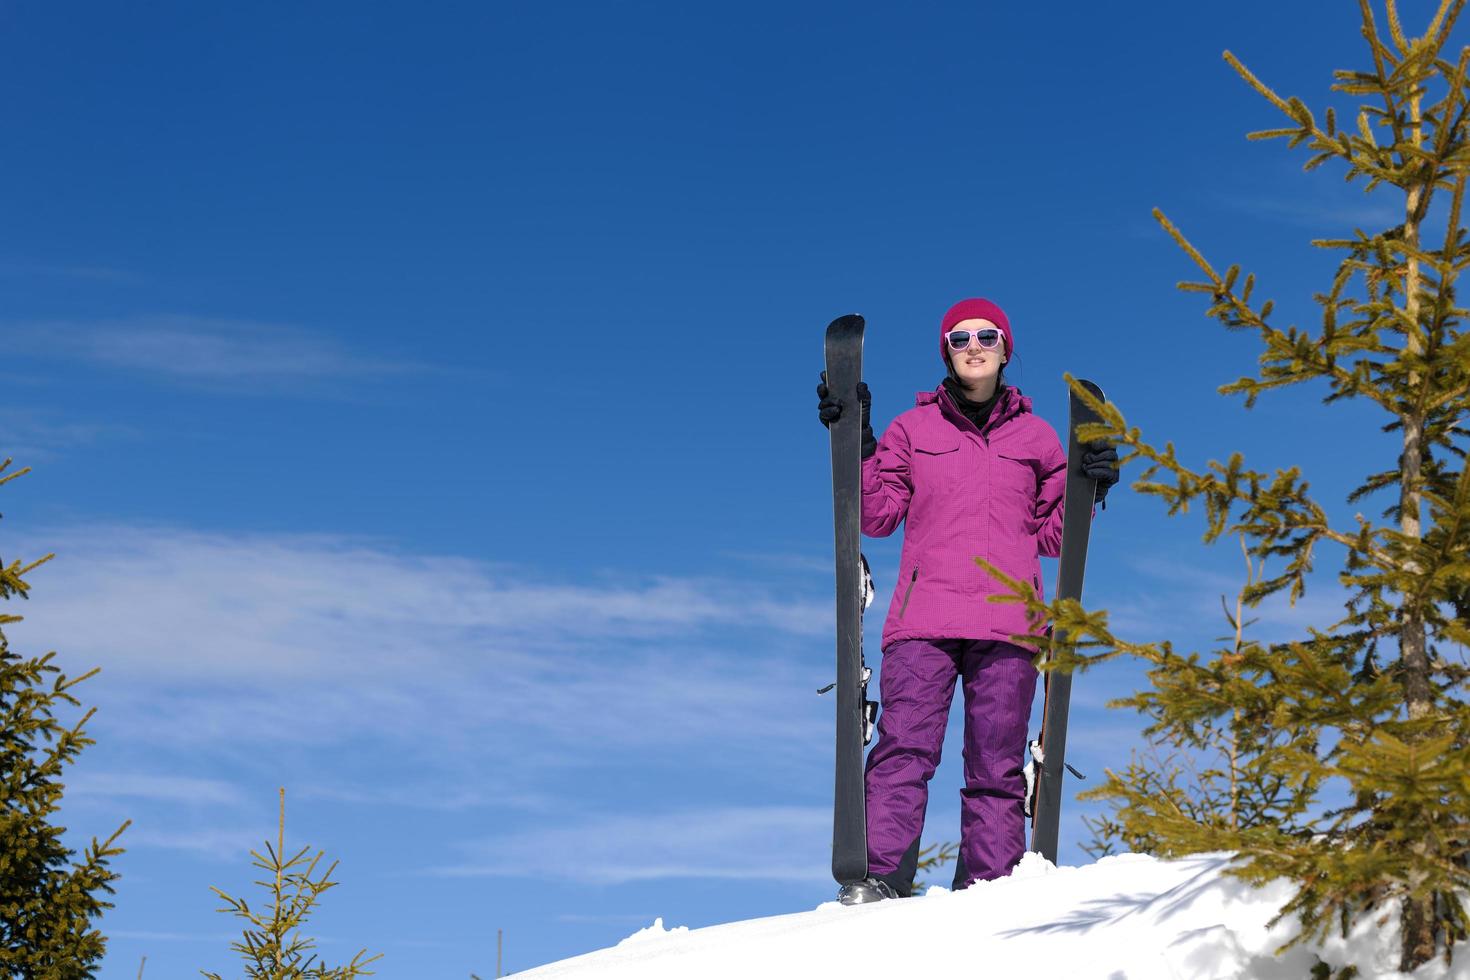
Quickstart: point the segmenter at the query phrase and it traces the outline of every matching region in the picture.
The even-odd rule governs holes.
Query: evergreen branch
[[[1211,461],[1212,473],[1204,474],[1188,469],[1178,461],[1171,443],[1162,451],[1144,441],[1138,429],[1129,427],[1116,405],[1096,399],[1069,375],[1064,375],[1072,389],[1103,421],[1079,429],[1079,439],[1105,438],[1115,442],[1120,452],[1119,468],[1140,457],[1151,464],[1132,488],[1165,497],[1171,515],[1187,510],[1190,500],[1205,498],[1208,521],[1205,542],[1212,542],[1227,533],[1245,533],[1260,541],[1251,552],[1264,558],[1285,548],[1298,552],[1310,548],[1313,540],[1322,538],[1364,554],[1374,563],[1384,567],[1392,566],[1393,556],[1373,546],[1361,533],[1355,537],[1332,528],[1322,508],[1305,496],[1305,484],[1298,485],[1297,470],[1277,470],[1274,478],[1242,467],[1238,452],[1226,465]],[[1176,486],[1154,482],[1152,477],[1162,469],[1175,476]],[[1246,511],[1232,523],[1229,516],[1233,504],[1245,504]],[[1298,579],[1310,568],[1309,557],[1292,568]],[[1310,536],[1305,539],[1292,538],[1299,531]],[[1256,601],[1274,588],[1253,597]]]
[[[1295,122],[1301,123],[1294,113],[1291,105],[1279,96],[1246,68],[1232,52],[1227,49],[1222,56],[1226,62],[1233,67],[1249,85]],[[1290,130],[1286,132],[1294,133],[1298,130]]]
[[[1436,123],[1435,159],[1442,163],[1455,149],[1452,145],[1455,135],[1460,133],[1464,123],[1467,104],[1464,98],[1465,77],[1470,64],[1470,47],[1462,49],[1458,64],[1449,71],[1447,91],[1445,99],[1426,113],[1426,117]],[[1456,208],[1447,224],[1447,230],[1452,236],[1458,229],[1458,208]],[[1456,116],[1453,122],[1447,121],[1452,114]],[[1459,13],[1458,6],[1454,15]],[[1460,0],[1461,7],[1465,0]],[[1450,249],[1447,243],[1446,252]]]
[[[1435,35],[1433,46],[1434,50],[1439,50],[1449,39],[1453,27],[1464,7],[1466,0],[1441,0],[1440,6],[1426,31],[1426,36]]]
[[[1397,13],[1395,0],[1386,0],[1386,9],[1389,23],[1390,35],[1401,57],[1406,56],[1411,51],[1411,46],[1404,34]]]
[[[59,693],[67,691],[100,673],[102,667],[94,667],[84,673],[74,678],[69,678],[63,674],[58,676],[54,690]],[[54,651],[47,656],[54,656]]]
[[[3,472],[10,466],[13,461],[12,457],[7,457],[2,461],[0,461],[0,485],[3,485],[13,480],[23,476],[31,472],[31,468],[28,466],[7,474]]]
[[[1460,219],[1467,178],[1466,172],[1460,172],[1457,177],[1452,194],[1450,213],[1447,222],[1446,238],[1442,253],[1447,256],[1452,255],[1464,231],[1460,226]],[[1457,71],[1463,86],[1463,77],[1467,69],[1467,62],[1470,62],[1470,47],[1467,47],[1462,55]],[[1455,278],[1455,268],[1442,268],[1440,274],[1446,278],[1443,287],[1452,286]]]
[[[1446,581],[1454,575],[1454,568],[1448,568],[1457,557],[1462,561],[1467,549],[1465,540],[1470,529],[1470,468],[1462,468],[1452,501],[1446,501],[1429,494],[1436,518],[1434,527],[1421,543],[1430,544],[1435,537],[1441,539],[1434,553],[1427,560],[1414,563],[1420,572],[1414,589],[1405,595],[1405,608],[1422,608],[1434,605],[1450,591],[1445,588]],[[1448,525],[1437,520],[1439,513],[1449,514]]]
[[[1238,274],[1235,266],[1223,278],[1160,209],[1154,208],[1153,216],[1176,243],[1196,263],[1209,281],[1202,283],[1178,283],[1182,291],[1209,293],[1215,301],[1207,313],[1229,329],[1256,329],[1268,348],[1261,356],[1266,376],[1261,379],[1243,378],[1221,389],[1222,393],[1246,393],[1247,407],[1251,407],[1259,393],[1265,390],[1325,377],[1341,392],[1367,396],[1388,410],[1394,409],[1390,401],[1364,378],[1360,379],[1323,350],[1323,345],[1292,327],[1285,333],[1270,326],[1267,320],[1273,305],[1268,299],[1257,313],[1245,299],[1237,297],[1233,287]],[[1346,282],[1341,273],[1333,285],[1337,293]],[[1289,367],[1284,369],[1270,367],[1272,360],[1284,361]],[[1253,277],[1246,277],[1246,296],[1253,285]]]

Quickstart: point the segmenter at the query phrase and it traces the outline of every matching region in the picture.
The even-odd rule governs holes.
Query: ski
[[[825,338],[826,381],[829,391],[843,403],[842,415],[830,425],[836,568],[836,735],[832,873],[839,885],[861,881],[867,874],[867,836],[863,768],[865,744],[870,737],[876,706],[865,698],[869,672],[864,663],[862,647],[863,611],[872,594],[866,563],[860,552],[860,518],[862,425],[857,391],[861,370],[864,318],[854,314],[835,319],[827,328]]]
[[[1040,768],[1032,812],[1032,848],[1055,865],[1057,859],[1062,782],[1065,764],[1066,735],[1072,676],[1069,672],[1047,672],[1044,677],[1043,719],[1040,737],[1029,746],[1028,769]],[[1055,598],[1081,598],[1096,485],[1080,468],[1083,446],[1077,435],[1079,426],[1101,420],[1074,391],[1070,399],[1064,520]],[[1106,399],[1101,389],[1090,381],[1078,382],[1100,401]],[[1065,635],[1059,631],[1053,637],[1053,644],[1065,643]]]

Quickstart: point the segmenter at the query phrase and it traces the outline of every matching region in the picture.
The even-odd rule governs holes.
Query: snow
[[[979,883],[959,893],[935,887],[921,897],[848,907],[826,902],[814,910],[695,929],[665,927],[661,918],[613,947],[516,974],[526,980],[720,980],[726,978],[961,976],[1057,978],[1094,980],[1298,980],[1308,976],[1318,956],[1335,969],[1354,963],[1360,980],[1445,980],[1470,977],[1470,950],[1463,951],[1451,966],[1438,959],[1409,975],[1397,972],[1397,917],[1392,912],[1358,924],[1349,936],[1275,952],[1295,931],[1293,920],[1266,926],[1294,891],[1281,881],[1260,889],[1223,874],[1232,857],[1216,853],[1169,861],[1132,853],[1109,857],[1083,867],[1055,867],[1037,854],[1027,854],[1009,878]]]
[[[621,947],[626,946],[660,940],[668,936],[678,934],[687,934],[690,930],[684,925],[672,930],[664,928],[662,917],[658,917],[651,926],[647,927],[620,941],[617,945]]]

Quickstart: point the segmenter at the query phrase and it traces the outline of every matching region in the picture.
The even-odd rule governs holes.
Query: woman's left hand
[[[1104,438],[1091,443],[1083,450],[1081,461],[1083,471],[1087,477],[1096,481],[1095,503],[1103,501],[1109,491],[1120,479],[1117,450]]]

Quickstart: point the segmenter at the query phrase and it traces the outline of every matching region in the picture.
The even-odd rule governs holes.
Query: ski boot
[[[855,882],[845,884],[839,889],[838,900],[842,905],[852,905],[865,904],[886,899],[894,899],[900,896],[886,881],[871,877]]]

